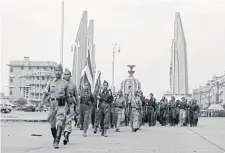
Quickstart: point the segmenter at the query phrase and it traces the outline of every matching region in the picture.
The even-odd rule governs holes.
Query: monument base
[[[175,94],[171,93],[167,93],[163,95],[169,100],[171,99],[171,96],[174,96],[176,100],[181,100],[182,97],[185,97],[188,101],[191,100],[192,97],[191,94]]]

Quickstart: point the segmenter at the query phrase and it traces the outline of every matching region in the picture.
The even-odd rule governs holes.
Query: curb
[[[49,121],[42,119],[44,120],[40,119],[1,119],[0,121],[3,122],[47,122]]]

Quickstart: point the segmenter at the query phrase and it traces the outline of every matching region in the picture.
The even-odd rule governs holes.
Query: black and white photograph
[[[1,53],[0,94],[1,106],[0,129],[1,141],[0,145],[2,153],[225,153],[225,0],[0,0],[0,49]]]

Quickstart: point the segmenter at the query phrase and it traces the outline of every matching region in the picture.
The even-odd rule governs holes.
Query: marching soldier
[[[97,86],[95,91],[94,92],[94,102],[93,106],[95,107],[94,110],[95,108],[95,112],[94,125],[94,134],[96,134],[100,124],[100,111],[99,106],[100,108],[99,101],[100,87],[101,86]]]
[[[160,102],[160,122],[162,126],[166,126],[167,122],[166,124],[168,113],[168,108],[167,101],[166,97],[163,96]]]
[[[128,102],[129,98],[128,100],[128,94],[125,94],[124,98],[125,100],[125,126],[128,126],[129,125],[129,121],[130,117],[129,116],[129,111]]]
[[[150,93],[150,97],[149,102],[147,105],[148,119],[149,127],[154,126],[155,120],[155,112],[156,104],[156,100],[153,95],[154,94]]]
[[[185,126],[184,125],[186,121],[186,111],[187,105],[186,100],[183,96],[181,99],[181,101],[178,106],[179,106],[179,111],[180,109],[179,114],[179,119],[181,126]]]
[[[176,123],[176,103],[175,98],[176,97],[172,96],[170,101],[169,104],[169,122],[171,126],[174,126]]]
[[[191,106],[190,107],[190,126],[193,127],[197,126],[198,120],[198,115],[200,111],[200,109],[197,103],[197,100],[194,99],[192,102]]]
[[[55,79],[51,81],[48,82],[43,94],[43,100],[41,105],[43,106],[43,103],[48,95],[50,103],[50,109],[49,114],[47,119],[50,123],[52,135],[54,140],[53,143],[54,148],[57,149],[59,148],[59,144],[61,137],[63,128],[63,124],[65,119],[66,111],[66,101],[67,103],[67,107],[70,108],[70,100],[67,98],[69,97],[68,90],[68,82],[63,79],[62,78],[63,69],[61,64],[59,64],[55,69]],[[68,114],[70,113],[70,109],[68,109]]]
[[[136,91],[135,90],[134,95],[131,99],[132,116],[132,122],[131,124],[132,132],[136,132],[139,128],[139,118],[140,112],[142,108],[142,103],[140,98],[138,94],[138,91]]]
[[[115,105],[116,119],[116,132],[120,132],[119,129],[119,128],[121,124],[122,115],[122,111],[125,106],[125,100],[123,96],[122,91],[119,91],[117,97],[115,99]]]
[[[72,120],[74,119],[75,115],[75,111],[78,99],[77,89],[75,84],[72,83],[70,79],[71,77],[71,72],[67,69],[66,68],[63,75],[63,79],[65,79],[68,83],[68,93],[69,97],[68,98],[68,102],[70,103],[70,107],[69,108],[67,104],[66,106],[67,106],[66,108],[67,112],[65,122],[64,136],[64,140],[63,142],[65,146],[69,141],[69,135],[71,134],[72,130]],[[67,111],[70,110],[69,112]]]
[[[90,121],[90,114],[91,108],[94,102],[94,98],[91,92],[91,90],[88,82],[85,82],[84,85],[84,87],[82,91],[81,90],[80,105],[80,120],[81,128],[83,131],[83,136],[86,137],[87,137],[87,132]]]
[[[104,88],[101,94],[100,95],[100,122],[102,130],[101,129],[102,133],[101,135],[105,137],[107,137],[107,129],[109,128],[110,124],[110,110],[112,109],[110,109],[113,99],[112,93],[108,90],[108,83],[109,82],[105,81],[103,83],[103,88]]]

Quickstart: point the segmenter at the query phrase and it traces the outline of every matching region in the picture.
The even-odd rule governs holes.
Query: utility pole
[[[60,48],[60,63],[63,67],[63,42],[64,38],[63,40],[64,36],[64,0],[62,0],[62,4],[61,8],[62,6],[61,11],[61,33]]]

